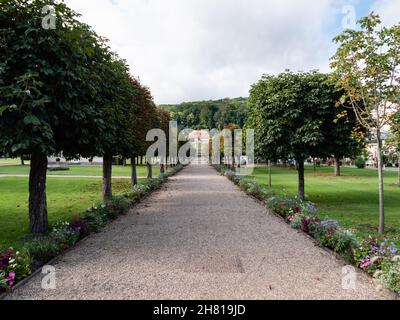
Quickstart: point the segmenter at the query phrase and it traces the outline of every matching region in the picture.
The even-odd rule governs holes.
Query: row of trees
[[[359,21],[359,30],[347,30],[333,40],[338,44],[338,50],[331,60],[332,74],[328,75],[316,72],[302,73],[286,72],[276,76],[265,75],[258,83],[252,86],[249,102],[250,110],[246,126],[256,130],[256,155],[272,160],[294,158],[298,164],[299,186],[298,197],[304,200],[304,160],[309,157],[334,157],[338,169],[338,159],[342,157],[351,157],[357,149],[363,147],[366,135],[371,136],[377,143],[380,215],[379,232],[384,233],[384,189],[382,165],[383,149],[383,132],[386,126],[391,124],[393,130],[391,139],[394,150],[399,150],[400,137],[398,132],[400,97],[400,24],[388,28],[380,26],[381,22],[378,16],[373,13]]]
[[[5,0],[0,3],[0,155],[16,157],[30,154],[31,159],[29,183],[29,207],[30,229],[36,233],[45,232],[48,227],[46,190],[47,156],[62,152],[68,158],[103,156],[103,195],[105,199],[112,196],[111,180],[113,156],[118,155],[127,158],[132,158],[133,184],[137,183],[134,157],[144,154],[146,149],[145,134],[149,129],[165,124],[165,113],[156,108],[149,90],[130,74],[126,63],[110,50],[105,39],[97,35],[89,26],[78,21],[78,15],[64,4],[51,0]],[[42,9],[49,5],[55,9],[55,28],[47,29],[42,26],[43,17]]]

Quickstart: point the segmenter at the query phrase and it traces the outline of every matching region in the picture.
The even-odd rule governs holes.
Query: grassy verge
[[[0,251],[9,247],[19,248],[23,244],[24,236],[28,234],[28,191],[27,186],[28,182],[28,178],[13,178],[0,178],[0,218]],[[49,179],[47,182],[47,194],[49,221],[51,225],[60,220],[70,220],[74,214],[84,211],[88,207],[101,200],[101,181],[93,181],[93,179],[80,179],[73,178],[69,179]],[[130,180],[117,180],[113,179],[113,191],[115,195],[120,195],[130,191]],[[139,180],[142,185],[147,180]]]
[[[377,171],[373,169],[342,168],[342,177],[333,177],[332,167],[320,167],[314,172],[313,167],[306,167],[306,190],[307,200],[317,204],[322,211],[323,216],[328,215],[339,222],[344,227],[352,230],[361,238],[370,235],[376,235],[378,222],[378,190]],[[400,244],[400,189],[397,185],[397,171],[385,171],[385,188],[386,228],[386,236]],[[297,171],[288,168],[274,167],[272,173],[273,193],[295,197],[297,193]],[[252,177],[264,187],[268,189],[267,168],[261,167],[254,170]]]

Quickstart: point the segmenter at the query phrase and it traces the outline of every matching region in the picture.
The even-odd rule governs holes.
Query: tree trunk
[[[152,171],[152,166],[148,161],[147,163],[147,177],[148,179],[152,179],[153,176]]]
[[[23,156],[22,155],[20,159],[21,161],[21,165],[24,166],[25,165]]]
[[[305,200],[305,190],[304,171],[304,159],[299,159],[297,160],[296,160],[298,167],[298,196],[300,200]]]
[[[272,165],[270,159],[268,162],[269,174],[268,172],[269,178],[269,187],[272,187]]]
[[[137,174],[136,159],[137,158],[133,157],[131,159],[131,179],[132,187],[136,186],[138,183]]]
[[[111,154],[105,154],[103,157],[103,199],[106,200],[111,198],[112,196],[112,162],[113,158]]]
[[[161,174],[165,173],[165,165],[164,164],[160,164],[160,172]]]
[[[384,195],[383,174],[382,153],[382,144],[380,132],[381,131],[377,130],[377,152],[378,168],[379,190],[379,233],[382,234],[384,233],[385,224],[384,221]]]
[[[333,158],[334,164],[334,176],[341,176],[340,167],[340,160],[336,157]]]
[[[143,156],[140,156],[140,165],[143,165]]]
[[[40,234],[46,232],[48,228],[47,201],[46,200],[46,181],[47,167],[48,163],[47,156],[39,153],[35,154],[34,152],[31,157],[30,171],[29,180],[29,212],[30,230],[36,234]]]
[[[127,161],[125,160],[128,160],[124,157],[123,159],[122,157],[122,165],[125,166],[127,165]]]

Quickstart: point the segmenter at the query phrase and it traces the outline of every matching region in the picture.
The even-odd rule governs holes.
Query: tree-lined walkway
[[[389,294],[377,291],[370,278],[364,274],[357,272],[356,290],[342,290],[342,268],[344,264],[329,253],[319,248],[306,236],[292,229],[277,217],[266,213],[265,207],[243,193],[229,181],[211,168],[191,165],[174,177],[161,189],[132,210],[130,214],[109,225],[100,233],[89,237],[79,243],[77,247],[63,255],[55,263],[57,288],[53,290],[41,290],[42,275],[37,275],[6,298],[45,299],[278,299],[367,299],[392,298]]]

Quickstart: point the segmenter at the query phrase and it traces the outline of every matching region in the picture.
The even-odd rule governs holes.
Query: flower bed
[[[180,165],[170,169],[167,173],[161,174],[156,178],[150,180],[144,185],[138,185],[129,193],[122,196],[115,197],[103,203],[100,203],[89,208],[83,213],[74,217],[71,222],[61,222],[54,225],[48,233],[27,241],[19,252],[11,248],[4,252],[0,252],[0,294],[10,289],[17,283],[58,255],[69,248],[73,246],[80,240],[93,233],[99,232],[107,223],[128,212],[131,206],[135,204],[147,194],[159,188],[168,178],[181,170],[184,167]]]
[[[276,214],[283,218],[292,228],[303,231],[315,239],[321,247],[325,247],[330,249],[342,256],[345,260],[363,270],[378,280],[386,288],[400,294],[400,254],[395,244],[385,239],[381,240],[371,237],[364,239],[357,239],[350,231],[340,227],[338,222],[327,217],[321,219],[322,213],[313,203],[283,196],[274,195],[272,192],[265,189],[255,181],[247,177],[242,177],[237,175],[232,171],[222,166],[214,166],[216,170],[240,187],[244,191],[248,194],[262,201]]]

